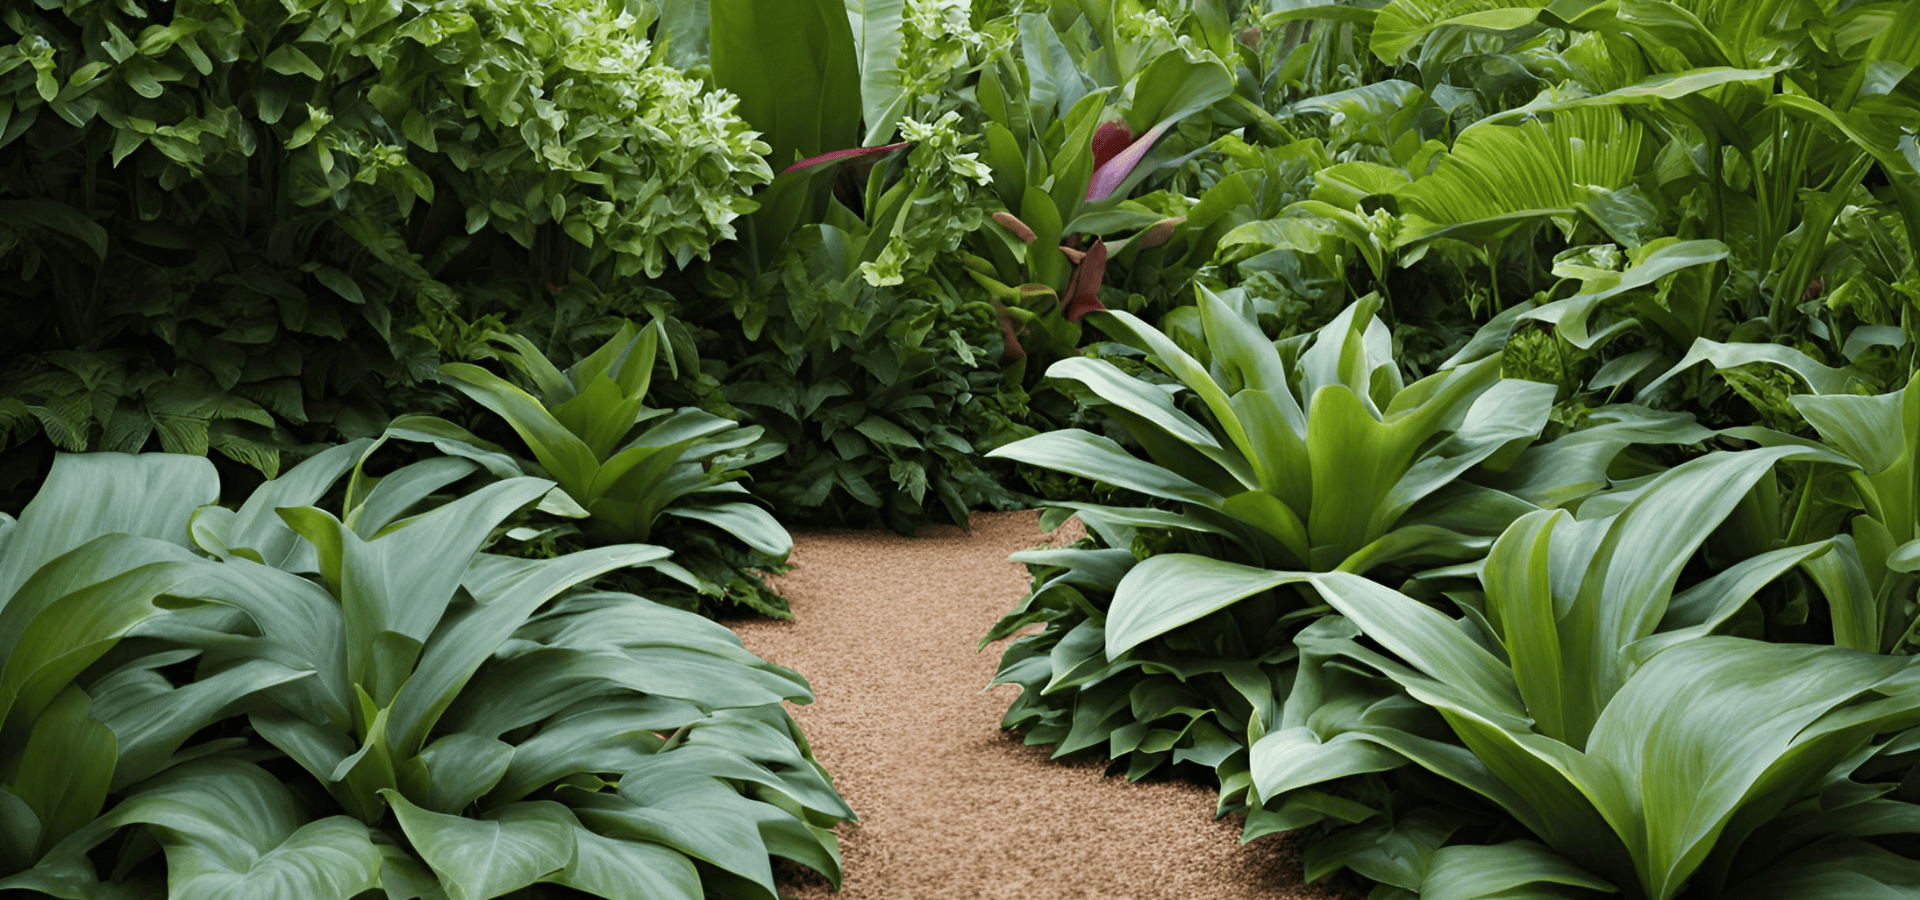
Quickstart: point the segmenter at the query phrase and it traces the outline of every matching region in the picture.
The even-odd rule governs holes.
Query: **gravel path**
[[[1041,534],[1035,512],[975,513],[971,529],[931,528],[915,539],[874,532],[796,533],[795,570],[773,581],[792,606],[794,621],[730,621],[749,650],[802,673],[814,687],[816,703],[791,708],[815,752],[861,820],[840,828],[846,879],[839,895],[806,869],[783,867],[783,892],[804,900],[975,900],[1300,900],[1336,897],[1335,893],[1300,884],[1298,849],[1283,835],[1240,845],[1237,818],[1214,820],[1215,791],[1202,785],[1165,780],[1133,785],[1098,762],[1058,763],[998,727],[1017,687],[1005,686],[983,695],[1004,643],[975,652],[978,638],[1025,593],[1026,576],[1007,554],[1068,537]]]

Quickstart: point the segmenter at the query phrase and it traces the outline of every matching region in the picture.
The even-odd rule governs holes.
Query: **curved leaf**
[[[568,867],[574,861],[576,820],[563,805],[549,801],[518,802],[476,818],[435,813],[417,807],[398,792],[390,789],[381,791],[415,849],[436,874],[451,900],[488,900],[548,878]]]

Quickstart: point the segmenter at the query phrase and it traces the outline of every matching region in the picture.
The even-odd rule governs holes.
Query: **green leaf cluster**
[[[0,342],[4,427],[9,444],[44,434],[57,449],[141,450],[155,434],[168,452],[218,452],[273,476],[282,451],[378,432],[395,408],[440,409],[448,399],[424,389],[442,353],[458,356],[461,319],[537,305],[570,281],[661,275],[669,260],[683,267],[734,235],[734,221],[755,207],[749,190],[771,178],[764,150],[726,95],[671,67],[648,37],[652,8],[583,3],[270,2],[151,4],[54,2],[7,10],[0,21],[0,254],[9,265],[0,300],[16,324]]]
[[[502,521],[557,490],[553,481],[515,476],[464,493],[455,487],[480,467],[463,457],[437,457],[373,476],[365,468],[374,441],[324,450],[256,491],[235,509],[213,505],[218,480],[206,459],[180,455],[63,454],[36,501],[0,532],[0,631],[9,634],[0,690],[8,709],[3,888],[68,897],[464,898],[570,896],[775,897],[769,855],[790,858],[838,879],[838,854],[829,825],[852,817],[780,703],[811,699],[803,678],[749,654],[726,628],[632,595],[591,590],[593,580],[619,568],[662,564],[670,552],[652,544],[618,544],[536,561],[483,550]],[[338,515],[319,505],[348,477]]]

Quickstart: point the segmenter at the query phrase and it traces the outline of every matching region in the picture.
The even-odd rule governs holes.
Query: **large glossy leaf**
[[[439,814],[417,807],[396,791],[382,791],[412,845],[437,875],[450,900],[488,900],[553,876],[573,863],[577,822],[564,806],[547,800],[515,803],[477,818]]]
[[[901,72],[903,0],[856,0],[848,5],[848,12],[854,23],[853,37],[860,63],[860,91],[866,130],[862,145],[882,144],[893,135],[896,125],[906,106],[906,89]]]
[[[699,875],[689,857],[660,844],[606,837],[577,825],[572,830],[576,842],[573,861],[562,872],[550,877],[551,881],[612,900],[699,900],[703,895]]]
[[[95,700],[90,715],[111,730],[117,741],[119,762],[113,773],[111,787],[116,790],[154,775],[170,764],[174,754],[196,732],[219,719],[232,706],[247,697],[314,675],[313,670],[295,669],[271,659],[253,659],[176,687],[154,668],[188,659],[193,651],[171,651],[128,664],[88,687]]]
[[[128,534],[108,534],[93,540],[43,566],[21,586],[0,618],[0,651],[5,653],[5,666],[0,672],[0,718],[4,718],[4,732],[14,740],[79,674],[135,628],[165,613],[155,602],[165,595],[183,595],[201,568],[199,560],[176,544]]]
[[[1076,429],[1044,433],[1005,445],[990,452],[989,457],[1004,458],[1080,476],[1159,497],[1204,505],[1220,503],[1219,495],[1179,475],[1130,454],[1110,439]]]
[[[759,506],[745,502],[729,502],[683,507],[669,507],[665,513],[711,524],[736,537],[755,550],[771,556],[784,558],[792,549],[792,537],[774,517]]]
[[[29,577],[46,563],[104,534],[129,534],[186,546],[188,520],[196,508],[213,502],[218,494],[218,477],[211,463],[200,457],[166,454],[93,453],[89,454],[57,454],[46,480],[21,514],[0,554],[0,598],[13,598]]]
[[[1863,382],[1863,376],[1849,367],[1836,368],[1824,365],[1796,348],[1776,344],[1743,342],[1724,343],[1703,337],[1695,338],[1685,357],[1642,389],[1650,392],[1685,370],[1703,362],[1708,363],[1718,370],[1756,363],[1778,366],[1800,377],[1818,394],[1845,394],[1853,384]]]
[[[1562,511],[1543,510],[1518,519],[1495,543],[1484,570],[1487,616],[1497,630],[1509,657],[1517,688],[1538,732],[1563,741],[1568,739],[1565,673],[1562,663],[1561,638],[1550,581],[1550,543],[1553,526],[1569,516]]]
[[[1105,634],[1107,659],[1112,660],[1147,640],[1191,622],[1252,595],[1301,580],[1301,575],[1256,568],[1192,554],[1173,553],[1154,556],[1131,568],[1115,590]]]
[[[1668,601],[1683,567],[1712,530],[1773,465],[1800,452],[1792,448],[1765,448],[1737,453],[1717,453],[1688,462],[1658,476],[1605,530],[1560,626],[1563,638],[1563,665],[1568,669],[1565,719],[1570,743],[1579,746],[1613,693],[1626,681],[1631,662],[1620,652],[1631,643],[1652,633],[1666,612]],[[1557,586],[1568,581],[1555,577]]]
[[[219,507],[204,507],[194,517],[194,536],[201,549],[225,559],[251,551],[252,560],[292,573],[316,572],[317,563],[313,549],[279,518],[275,509],[314,505],[368,450],[373,440],[363,439],[325,449],[257,488],[231,515]]]
[[[1424,900],[1520,900],[1565,896],[1566,887],[1614,893],[1614,885],[1573,863],[1563,856],[1532,841],[1514,841],[1495,845],[1464,845],[1444,847],[1434,853],[1421,886],[1420,897]]]
[[[117,747],[114,733],[89,716],[90,699],[78,687],[66,687],[36,720],[18,759],[18,768],[7,790],[22,801],[34,821],[34,842],[9,845],[8,854],[29,861],[37,860],[40,854],[93,820],[101,811],[115,765]],[[16,818],[22,810],[12,810]]]
[[[194,762],[169,771],[162,779],[140,790],[108,815],[114,825],[141,823],[153,826],[166,848],[171,896],[239,900],[267,897],[299,897],[317,900],[347,900],[379,885],[380,855],[365,824],[341,815],[308,821],[285,786],[254,764],[219,759]]]

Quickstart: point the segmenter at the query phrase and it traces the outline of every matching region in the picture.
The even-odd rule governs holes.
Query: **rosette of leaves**
[[[1920,723],[1920,699],[1907,661],[1840,647],[1763,643],[1775,613],[1763,589],[1796,568],[1811,570],[1841,544],[1831,538],[1769,551],[1704,576],[1686,577],[1688,565],[1707,538],[1779,462],[1825,455],[1821,449],[1784,447],[1708,455],[1638,484],[1590,497],[1574,512],[1544,509],[1515,521],[1477,572],[1482,590],[1448,592],[1459,617],[1367,580],[1340,573],[1301,575],[1218,563],[1219,586],[1306,582],[1341,615],[1321,620],[1300,643],[1314,652],[1281,708],[1279,727],[1255,739],[1251,755],[1253,796],[1275,807],[1274,829],[1329,819],[1343,826],[1308,855],[1308,878],[1345,865],[1383,882],[1391,896],[1476,896],[1528,886],[1526,896],[1584,898],[1596,890],[1664,900],[1675,896],[1792,896],[1769,887],[1784,878],[1803,885],[1827,853],[1851,860],[1862,869],[1856,891],[1911,884],[1920,867],[1859,839],[1913,831],[1913,807],[1892,791],[1910,768],[1873,765],[1905,742],[1885,740]],[[1439,829],[1430,811],[1444,802],[1460,806]],[[1835,602],[1834,634],[1843,632],[1844,607]],[[1515,824],[1533,839],[1515,842]]]
[[[456,329],[455,315],[484,315],[502,295],[529,300],[573,272],[602,280],[686,263],[732,235],[732,221],[752,208],[751,187],[771,178],[761,145],[731,108],[732,99],[669,67],[642,35],[650,22],[601,3],[403,2],[374,8],[348,2],[128,3],[60,2],[8,10],[0,24],[0,104],[10,111],[0,129],[1,256],[8,260],[0,300],[16,325],[0,343],[7,358],[5,428],[17,440],[44,433],[61,449],[140,449],[156,436],[167,451],[221,453],[273,475],[280,449],[378,433],[395,406],[434,411],[438,397],[421,389]],[[515,285],[516,292],[466,291],[470,282]]]
[[[362,470],[368,442],[325,450],[257,491],[236,510],[203,506],[184,527],[202,556],[184,553],[190,576],[170,593],[196,603],[144,628],[141,654],[95,685],[97,726],[123,749],[112,789],[117,802],[0,886],[83,896],[150,896],[163,884],[173,897],[401,898],[596,895],[775,897],[768,854],[794,858],[837,879],[837,853],[827,825],[851,817],[779,704],[809,697],[802,678],[750,655],[724,627],[634,596],[580,589],[606,571],[664,560],[665,548],[626,543],[535,562],[481,550],[504,519],[555,490],[552,481],[521,477],[492,483],[441,505],[435,495],[479,469],[469,460],[437,457],[373,479]],[[235,726],[183,747],[179,709]],[[341,517],[312,506],[351,470]]]
[[[785,600],[766,588],[751,571],[781,571],[792,545],[790,534],[745,488],[746,468],[780,451],[762,440],[764,431],[690,406],[671,411],[646,406],[657,358],[663,355],[676,376],[679,364],[659,318],[642,329],[627,323],[596,350],[562,371],[524,337],[498,335],[499,356],[532,391],[469,362],[442,365],[442,377],[483,407],[501,417],[533,454],[532,462],[504,456],[500,448],[441,418],[411,415],[394,421],[389,436],[428,442],[488,464],[501,478],[527,472],[554,479],[571,503],[556,508],[573,521],[525,524],[513,534],[552,543],[576,532],[586,541],[600,543],[665,539],[678,556],[665,570],[712,603],[724,598],[768,615],[786,616]],[[677,523],[674,529],[658,528],[665,520]]]
[[[1273,343],[1229,299],[1201,289],[1206,358],[1195,358],[1163,334],[1124,312],[1096,313],[1094,321],[1176,382],[1165,386],[1127,375],[1107,361],[1080,357],[1056,363],[1048,374],[1073,388],[1144,450],[1144,459],[1104,436],[1076,429],[1045,433],[999,448],[993,455],[1123,488],[1147,498],[1141,506],[1057,505],[1080,512],[1103,545],[1020,557],[1040,567],[1034,591],[993,629],[992,640],[1034,622],[1048,627],[1009,646],[995,682],[1023,685],[1006,722],[1028,728],[1029,741],[1059,743],[1063,753],[1105,742],[1112,757],[1135,753],[1134,775],[1169,759],[1197,759],[1214,765],[1224,784],[1223,808],[1246,787],[1243,747],[1250,723],[1272,723],[1271,689],[1292,678],[1292,633],[1328,609],[1294,591],[1224,589],[1208,575],[1219,560],[1274,569],[1393,573],[1478,559],[1513,518],[1537,508],[1534,502],[1485,483],[1519,456],[1547,425],[1552,386],[1498,378],[1497,360],[1481,361],[1405,385],[1393,363],[1376,296],[1359,302],[1317,333]],[[1594,450],[1608,460],[1623,443]]]

